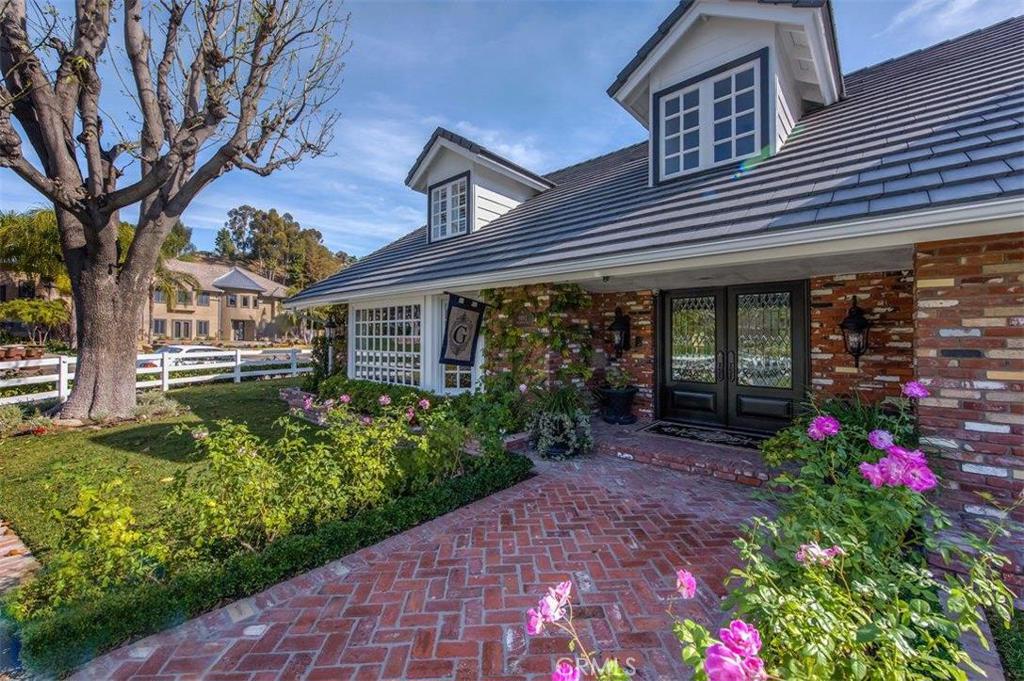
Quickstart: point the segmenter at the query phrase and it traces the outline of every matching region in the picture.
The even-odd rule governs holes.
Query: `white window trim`
[[[444,381],[444,366],[438,361],[444,329],[444,315],[447,309],[447,295],[441,294],[420,296],[406,296],[391,298],[378,298],[350,304],[348,314],[348,353],[347,374],[350,379],[357,379],[355,364],[356,311],[381,307],[417,304],[421,306],[420,333],[420,381],[419,388],[438,394],[455,394],[468,391],[467,389],[445,388]],[[472,389],[478,389],[480,385],[484,340],[481,335],[472,372]]]
[[[657,182],[663,182],[713,168],[737,163],[760,154],[763,147],[767,145],[761,125],[764,94],[762,90],[762,61],[758,58],[753,58],[734,67],[704,78],[699,82],[657,97],[655,110],[658,139],[656,154]],[[754,147],[752,153],[716,162],[714,158],[714,83],[737,73],[753,68],[753,81],[754,107],[752,111],[754,119]],[[683,155],[680,153],[680,170],[674,173],[665,173],[665,105],[670,99],[679,98],[695,89],[699,91],[699,162],[695,168],[683,169]],[[682,133],[682,104],[680,104],[680,125]],[[683,138],[680,133],[680,146]]]
[[[467,234],[472,230],[472,202],[470,194],[472,190],[469,173],[465,173],[441,182],[429,188],[428,215],[430,242],[441,241]],[[457,232],[451,231],[452,221],[451,197],[453,188],[457,188],[460,184],[466,199],[465,207],[466,211],[463,229]],[[443,225],[447,231],[444,235],[440,234],[441,225],[435,223],[435,210],[440,200],[438,196],[443,189],[446,194],[446,204],[447,222]]]

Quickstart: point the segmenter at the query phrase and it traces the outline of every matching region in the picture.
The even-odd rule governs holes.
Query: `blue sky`
[[[350,2],[352,47],[345,68],[345,81],[337,105],[342,114],[330,156],[306,161],[297,168],[261,178],[237,170],[222,177],[202,193],[184,215],[200,248],[211,248],[215,231],[223,225],[228,210],[244,203],[291,213],[304,226],[321,230],[329,247],[362,256],[424,222],[426,197],[403,186],[404,176],[436,125],[446,126],[537,172],[546,172],[642,140],[645,131],[605,94],[605,88],[676,3],[668,0],[617,2]],[[1019,0],[835,0],[842,66],[847,72],[956,36],[1022,12]],[[12,210],[42,205],[41,198],[9,171],[0,168],[0,207]],[[116,110],[118,94],[108,87],[107,108]]]

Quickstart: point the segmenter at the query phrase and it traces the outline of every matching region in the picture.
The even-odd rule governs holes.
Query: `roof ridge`
[[[1024,13],[994,23],[932,44],[867,66],[862,67],[853,71],[843,74],[844,79],[856,76],[860,77],[866,72],[880,68],[908,58],[917,55],[960,41],[984,32],[995,29],[1001,25],[1024,19]]]
[[[544,175],[539,174],[472,140],[465,136],[439,125],[434,130],[407,174],[405,184],[409,186],[414,176],[438,138],[443,138],[473,153],[488,157],[492,160],[541,183],[551,183]]]
[[[544,175],[547,177],[563,173],[572,169],[598,161],[637,147],[643,146],[648,144],[648,140],[646,139],[625,146],[569,165],[549,172]]]

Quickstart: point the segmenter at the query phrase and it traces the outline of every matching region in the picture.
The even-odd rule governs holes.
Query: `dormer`
[[[829,0],[683,0],[618,76],[607,92],[650,131],[650,181],[653,186],[713,168],[735,167],[773,154],[784,144],[800,117],[806,112],[836,102],[842,95],[842,79]]]
[[[524,201],[554,186],[552,182],[455,133],[439,127],[435,131],[423,149],[406,178],[406,186],[427,195],[427,234],[430,241],[440,241],[461,236],[485,228],[488,224]]]

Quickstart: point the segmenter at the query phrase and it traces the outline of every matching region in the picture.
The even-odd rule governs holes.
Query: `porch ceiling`
[[[889,249],[749,262],[745,263],[702,267],[698,266],[670,271],[649,273],[604,275],[598,271],[587,277],[574,280],[588,290],[596,292],[643,290],[665,290],[806,279],[816,276],[911,269],[913,260],[913,246],[904,246]]]

